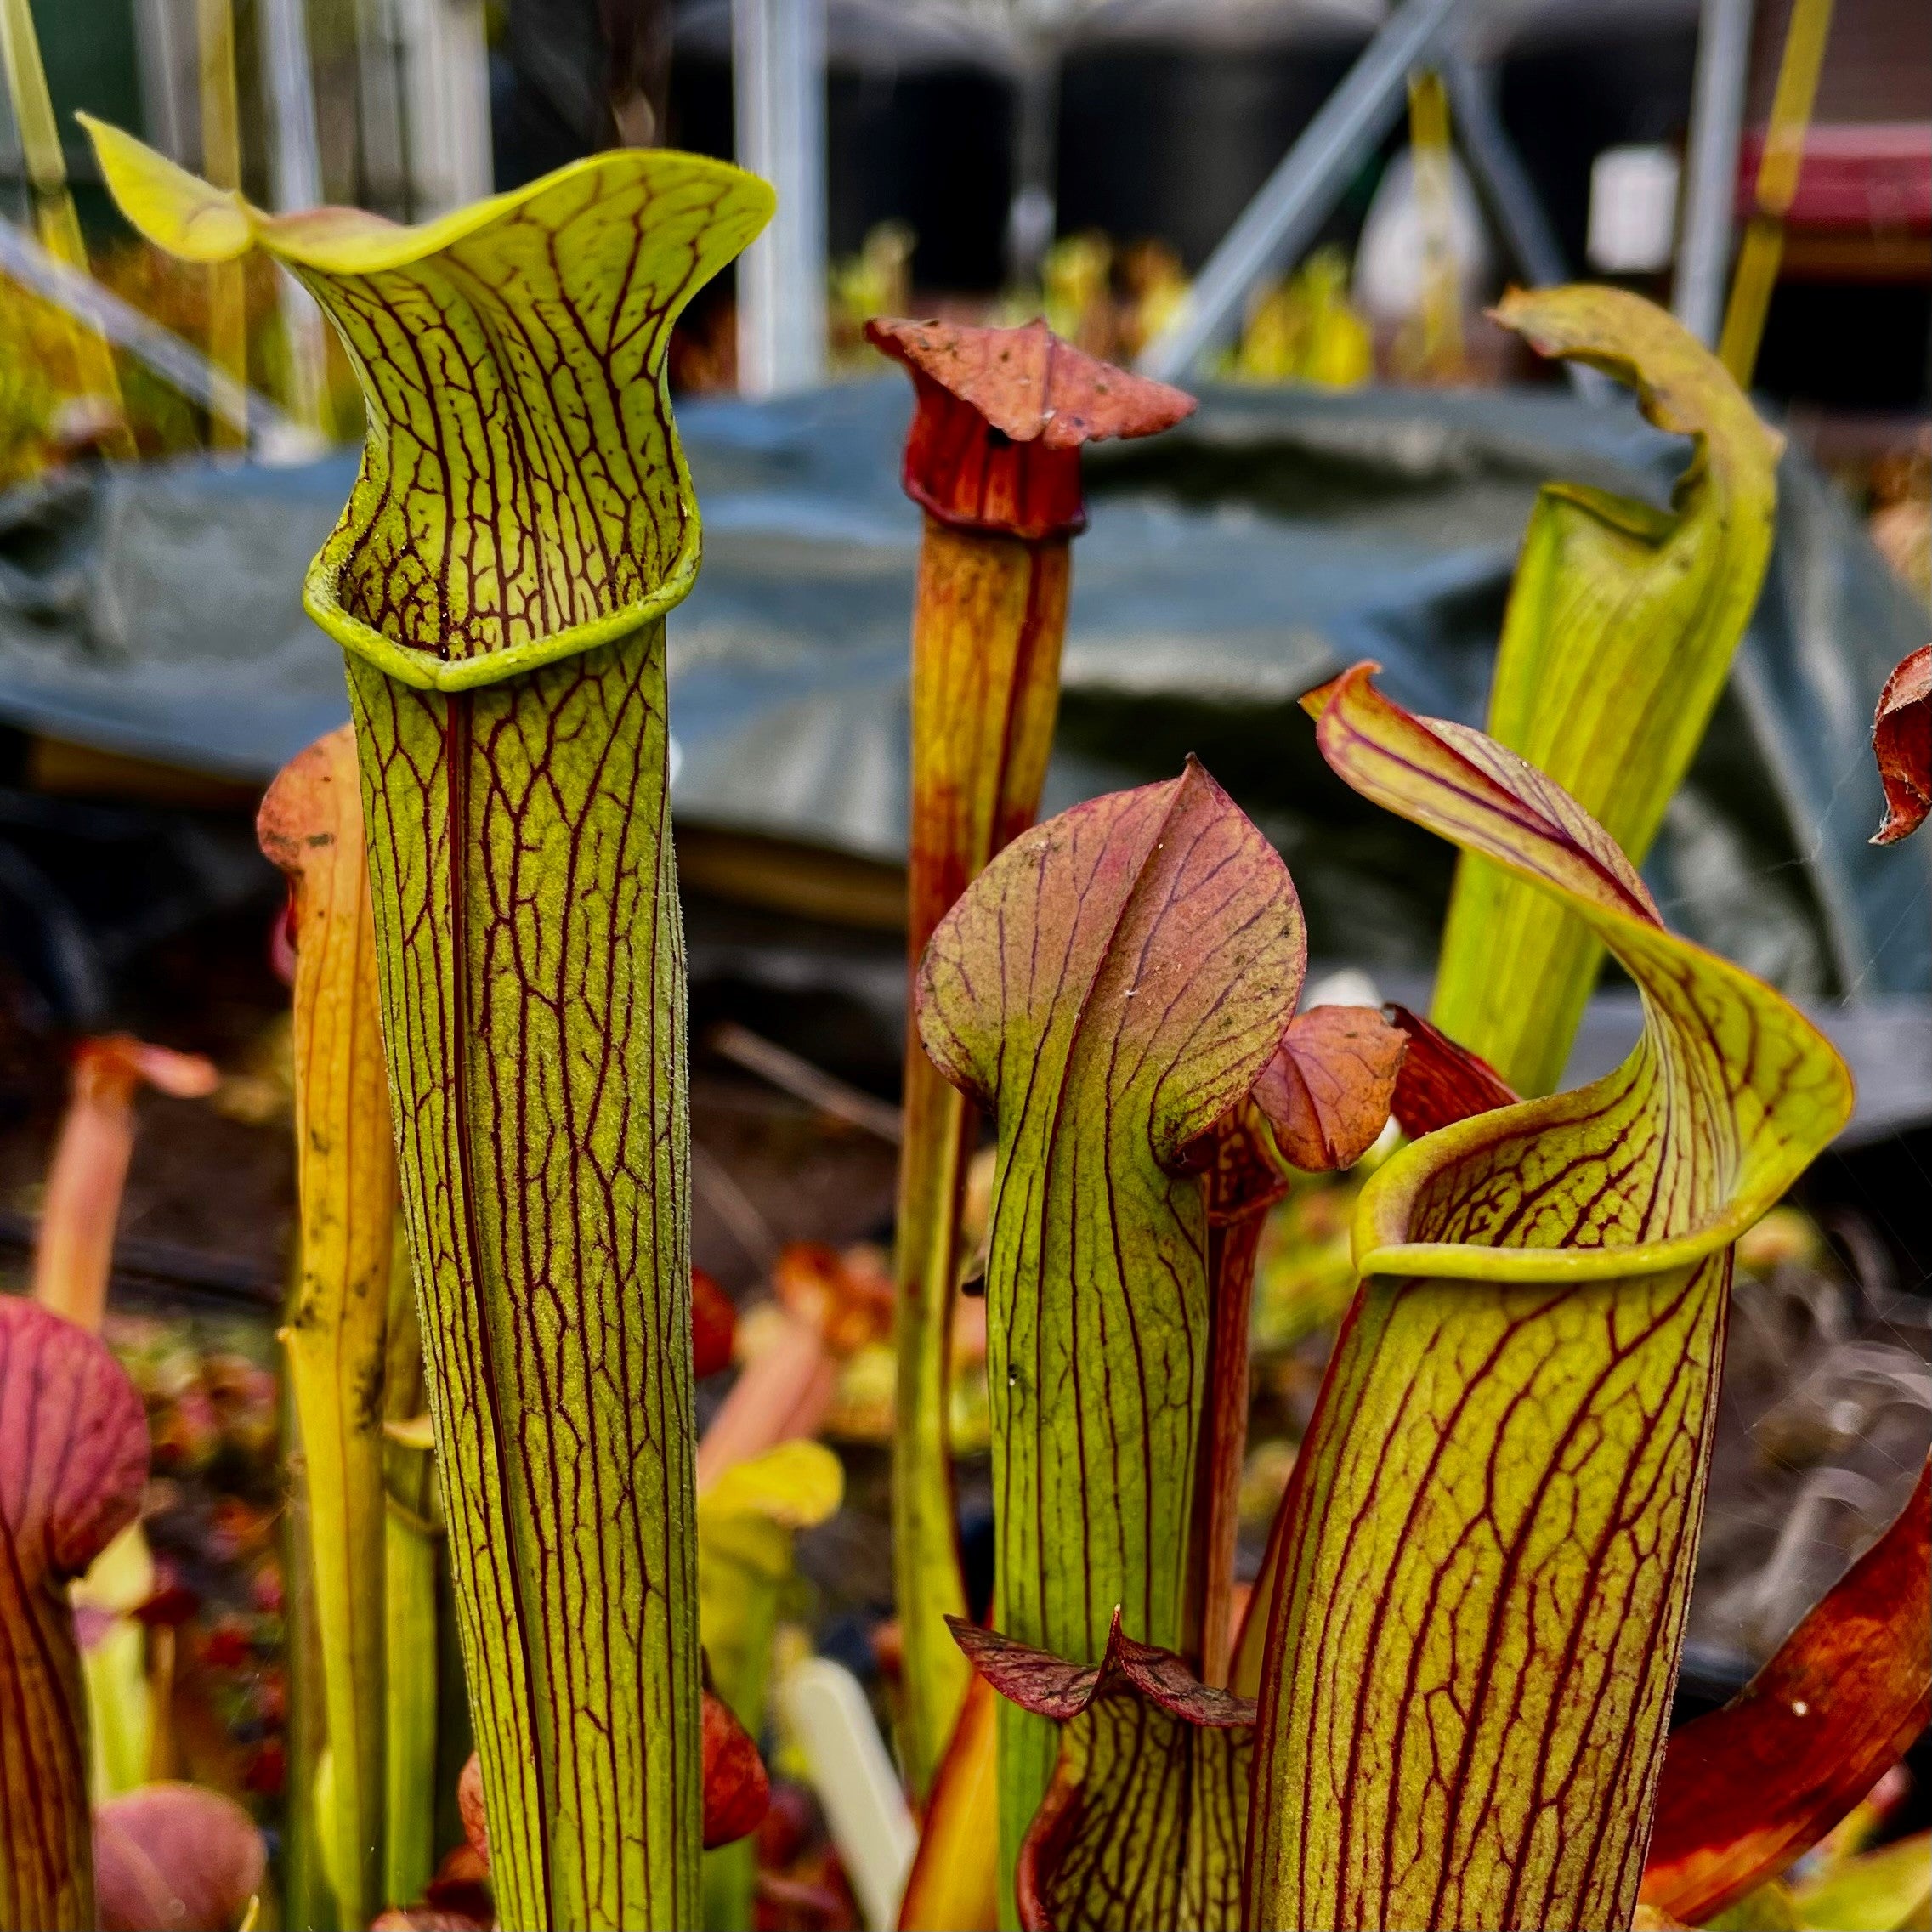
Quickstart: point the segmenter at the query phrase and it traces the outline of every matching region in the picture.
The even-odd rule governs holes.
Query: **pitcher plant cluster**
[[[1731,1705],[1668,1732],[1707,1479],[1736,1240],[1782,1196],[1850,1118],[1850,1078],[1827,1039],[1775,990],[1667,928],[1638,871],[1724,684],[1770,554],[1778,443],[1714,360],[1641,299],[1597,287],[1511,295],[1498,315],[1541,352],[1607,369],[1693,451],[1668,509],[1552,484],[1533,513],[1503,627],[1487,731],[1410,714],[1357,664],[1303,700],[1323,758],[1350,787],[1459,849],[1432,1014],[1304,1004],[1306,937],[1283,859],[1201,766],[1035,824],[1058,694],[1085,443],[1169,429],[1193,399],[1078,354],[1047,331],[876,320],[867,332],[915,388],[903,482],[924,515],[911,639],[910,990],[893,1303],[884,1312],[795,1259],[781,1342],[744,1373],[700,1444],[693,1383],[730,1358],[731,1305],[690,1266],[684,966],[668,805],[665,620],[698,570],[700,525],[663,373],[677,315],[770,218],[771,190],[724,163],[656,150],[610,152],[419,228],[335,208],[274,217],[90,123],[108,187],[150,241],[205,264],[263,249],[320,303],[355,365],[370,422],[360,475],[303,594],[345,657],[354,722],[293,762],[262,807],[262,846],[291,880],[301,1253],[285,1332],[299,1564],[313,1611],[320,1740],[292,1822],[286,1923],[467,1924],[429,1894],[438,1856],[437,1584],[447,1572],[474,1741],[461,1816],[506,1928],[749,1927],[774,1640],[796,1533],[839,1507],[841,1466],[816,1441],[838,1339],[889,1320],[896,1340],[893,1556],[904,1652],[898,1764],[922,1831],[900,1918],[906,1927],[1556,1928],[1705,1924],[1758,1892],[1853,1807],[1928,1722],[1928,1485]],[[147,1456],[139,1401],[96,1336],[107,1257],[51,1199],[38,1300],[0,1306],[0,1927],[89,1928],[139,1878],[232,1924],[264,1881],[218,1825],[152,1822],[209,1794],[155,1787],[93,1812],[85,1683],[66,1589],[133,1520]],[[1391,1141],[1355,1212],[1356,1289],[1252,1590],[1233,1575],[1259,1229],[1299,1174],[1346,1169]],[[994,1149],[984,1271],[996,1556],[990,1618],[967,1618],[946,1408],[967,1163],[983,1133]],[[1875,738],[1895,837],[1932,798],[1932,671],[1923,652],[1887,688]],[[1638,989],[1642,1036],[1621,1068],[1578,1091],[1554,1091],[1606,955]],[[117,1193],[127,1087],[202,1075],[127,1045],[72,1162],[76,1201]]]

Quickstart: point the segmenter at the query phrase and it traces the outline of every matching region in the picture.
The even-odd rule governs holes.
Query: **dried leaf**
[[[1085,526],[1079,450],[1088,440],[1151,434],[1181,419],[1196,405],[1184,393],[1099,362],[1060,341],[1040,321],[1014,329],[878,319],[866,325],[869,340],[912,372],[917,400],[901,472],[905,490],[941,527],[928,529],[926,550],[944,530],[996,532],[1060,553],[1057,585],[1049,575],[1041,610],[1055,621],[1025,627],[1057,655],[1065,600],[1064,539]],[[1030,559],[983,553],[977,560],[983,571],[1019,586],[1030,573]]]
[[[1895,843],[1917,829],[1932,809],[1932,643],[1909,654],[1893,671],[1880,697],[1873,722],[1873,749],[1886,801],[1886,815],[1872,843]]]
[[[1298,1014],[1255,1089],[1254,1100],[1267,1117],[1281,1153],[1296,1167],[1310,1172],[1350,1168],[1374,1144],[1387,1122],[1406,1047],[1404,1034],[1373,1008],[1323,1005]]]
[[[1100,1678],[1101,1666],[1077,1664],[1045,1651],[1016,1642],[1004,1635],[959,1620],[952,1626],[955,1640],[977,1672],[1006,1700],[1036,1715],[1057,1722],[1066,1721],[1085,1708]]]
[[[1204,1685],[1176,1653],[1126,1637],[1118,1611],[1110,1623],[1108,1645],[1100,1666],[1080,1666],[961,1621],[953,1625],[955,1638],[974,1667],[1006,1699],[1037,1715],[1063,1724],[1079,1714],[1116,1680],[1131,1686],[1143,1698],[1198,1726],[1227,1728],[1253,1724],[1255,1715],[1255,1701]]]
[[[1040,319],[1019,327],[986,327],[943,321],[916,321],[880,318],[866,324],[866,337],[875,346],[974,408],[988,424],[1011,441],[1068,450],[1104,439],[1149,436],[1179,422],[1197,407],[1194,399],[1176,388],[1131,374],[1062,343]]]

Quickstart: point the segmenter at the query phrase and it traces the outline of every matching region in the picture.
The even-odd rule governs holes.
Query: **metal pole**
[[[259,0],[261,82],[269,108],[271,194],[277,211],[287,212],[317,207],[323,200],[315,110],[304,0]],[[290,400],[297,419],[326,433],[326,326],[315,302],[286,269],[278,268],[278,303],[288,347]]]
[[[489,195],[492,188],[492,169],[488,58],[482,0],[399,0],[392,16],[403,51],[402,105],[405,126],[411,218],[431,218]]]
[[[1183,378],[1200,357],[1233,334],[1247,293],[1261,277],[1285,267],[1308,245],[1352,176],[1405,108],[1408,72],[1429,55],[1457,9],[1460,0],[1406,0],[1374,37],[1210,258],[1179,320],[1142,352],[1141,372],[1170,382]]]
[[[1782,258],[1785,219],[1795,198],[1833,15],[1834,0],[1794,0],[1788,26],[1765,139],[1754,186],[1754,211],[1748,224],[1731,282],[1718,345],[1719,357],[1741,387],[1749,388]]]
[[[231,0],[198,0],[197,13],[202,173],[215,187],[233,191],[241,188],[240,110],[235,53],[235,20]],[[209,352],[212,360],[229,373],[238,388],[246,386],[247,368],[247,324],[245,273],[239,260],[210,261],[203,269],[208,297]],[[217,416],[211,423],[212,446],[218,450],[243,447],[246,434]]]
[[[133,11],[138,65],[146,136],[150,143],[185,168],[196,169],[199,161],[198,118],[189,100],[195,58],[186,22],[174,0],[136,0]]]
[[[1048,32],[1027,36],[1015,84],[1012,194],[1009,208],[1006,237],[1008,283],[1016,291],[1036,287],[1044,258],[1053,241],[1057,222],[1057,155],[1062,54],[1060,40]]]
[[[357,144],[360,178],[358,204],[398,218],[410,219],[412,213],[402,75],[405,56],[398,14],[399,0],[350,0],[356,42]]]
[[[307,31],[305,0],[258,0],[263,30],[261,43],[262,83],[273,110],[269,161],[272,194],[279,212],[320,207],[323,199],[312,71]]]
[[[1567,264],[1521,157],[1504,127],[1495,103],[1495,71],[1459,55],[1442,64],[1453,113],[1454,132],[1476,184],[1520,271],[1532,287],[1556,286],[1570,279]]]
[[[770,228],[739,258],[737,282],[739,385],[746,396],[766,396],[809,388],[825,380],[825,42],[824,0],[733,0],[734,68],[738,159],[742,166],[769,180],[778,191],[778,210]]]
[[[1502,121],[1495,101],[1495,71],[1459,54],[1442,64],[1453,111],[1454,131],[1477,186],[1518,268],[1530,287],[1552,287],[1569,280],[1569,267],[1521,159]],[[1563,365],[1574,392],[1592,405],[1602,405],[1614,394],[1614,384],[1603,372],[1572,360]]]
[[[1752,31],[1753,0],[1703,0],[1694,88],[1683,229],[1675,280],[1674,309],[1678,320],[1707,347],[1716,345],[1729,272],[1739,152]]]

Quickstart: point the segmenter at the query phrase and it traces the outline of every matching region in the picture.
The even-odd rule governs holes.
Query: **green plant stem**
[[[661,622],[616,643],[466,693],[422,692],[356,658],[350,667],[410,1241],[423,1306],[426,1363],[502,1919],[513,1926],[688,1925],[697,1915],[700,1816],[683,962],[668,831]]]
[[[928,516],[921,556],[912,641],[912,830],[909,890],[909,955],[915,972],[933,930],[972,879],[1034,816],[1051,747],[1070,572],[1070,545],[1064,535],[1034,541],[950,527]],[[895,1585],[904,1648],[904,1720],[902,1756],[914,1795],[925,1796],[957,1718],[969,1673],[944,1621],[966,1613],[948,1431],[949,1349],[962,1191],[977,1119],[965,1097],[934,1069],[909,1020],[903,1094],[905,1129],[899,1176],[893,1507]]]
[[[439,1704],[438,1574],[443,1541],[433,1447],[390,1440],[385,1450],[388,1505],[385,1540],[385,1788],[387,1807],[383,1894],[388,1906],[405,1908],[422,1898],[435,1870]],[[388,1422],[406,1427],[424,1416],[424,1379],[412,1273],[399,1215],[393,1251],[384,1399]]]
[[[388,1680],[385,1735],[388,1805],[383,1890],[387,1902],[400,1907],[422,1898],[437,1865],[434,1831],[438,1695],[435,1589],[440,1539],[417,1522],[407,1522],[393,1509],[387,1527],[388,1602],[385,1630],[390,1668]]]
[[[334,1896],[326,1877],[314,1800],[317,1771],[327,1743],[320,1629],[317,1618],[307,1478],[292,1390],[283,1402],[283,1463],[288,1487],[282,1540],[288,1697],[280,1885],[284,1923],[289,1932],[336,1932],[340,1922]]]

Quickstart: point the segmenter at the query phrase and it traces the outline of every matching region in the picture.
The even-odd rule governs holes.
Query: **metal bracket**
[[[1167,382],[1183,379],[1203,355],[1232,336],[1247,293],[1262,276],[1278,270],[1307,247],[1347,184],[1403,110],[1410,69],[1426,61],[1450,24],[1462,0],[1406,0],[1370,42],[1210,256],[1196,280],[1192,298],[1176,321],[1147,347],[1137,364],[1141,372]]]

